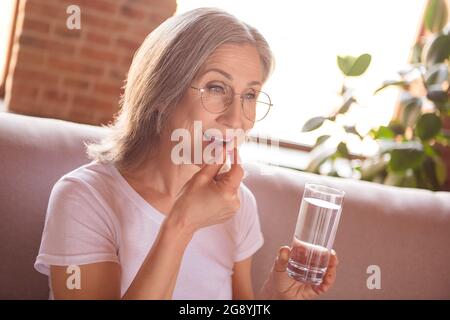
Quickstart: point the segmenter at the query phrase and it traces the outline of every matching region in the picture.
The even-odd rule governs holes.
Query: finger
[[[214,163],[212,164],[203,164],[202,168],[195,174],[195,177],[196,181],[201,181],[199,182],[205,183],[211,181],[217,175],[219,171],[222,166],[222,164],[218,163]]]
[[[233,163],[231,164],[231,168],[229,171],[219,175],[216,178],[217,181],[221,181],[225,183],[227,187],[231,188],[236,189],[239,187],[244,175],[244,171],[241,165],[237,163]],[[235,155],[235,159],[238,156],[237,149],[235,148],[234,147],[233,151]]]
[[[284,247],[280,247],[277,258],[274,264],[274,271],[278,272],[282,272],[286,271],[287,265],[289,260],[290,252],[290,248],[287,246],[282,246]]]
[[[215,144],[214,147],[213,152],[213,156],[211,157],[206,157],[206,159],[204,159],[204,164],[216,164],[223,165],[226,161],[227,157],[226,150],[226,146],[220,143],[221,144]]]
[[[336,279],[337,266],[339,262],[338,261],[337,255],[335,251],[331,249],[331,252],[329,264],[326,272],[324,276],[322,284],[318,286],[317,291],[319,291],[323,293],[327,291],[334,283]]]
[[[324,276],[322,284],[329,285],[333,284],[336,278],[336,268],[329,268]]]
[[[337,258],[337,253],[332,249],[331,251],[330,258],[329,262],[328,267],[334,267],[338,265],[339,263],[338,256]]]
[[[229,172],[230,172],[230,177],[234,182],[239,183],[240,183],[243,177],[243,172],[244,174],[242,167],[237,147],[232,150],[231,168]]]
[[[324,292],[326,292],[334,283],[336,279],[336,267],[331,267],[333,268],[329,268],[324,276],[322,284],[320,285],[320,289]]]
[[[332,250],[331,251],[330,261],[328,262],[328,266],[327,271],[325,274],[324,279],[327,281],[331,280],[336,277],[336,270],[339,263],[339,261],[336,254],[336,251]]]
[[[318,286],[315,290],[315,291],[320,293],[322,294],[328,292],[333,284],[332,283],[324,282]]]
[[[229,154],[232,158],[231,159],[231,165],[240,165],[242,163],[239,154],[238,149],[239,148],[235,147],[231,150],[230,150]]]

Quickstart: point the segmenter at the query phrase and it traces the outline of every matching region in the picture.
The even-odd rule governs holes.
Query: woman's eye
[[[254,100],[256,99],[256,95],[253,93],[248,93],[244,95],[245,99],[248,100]]]
[[[207,85],[208,92],[215,94],[223,94],[225,93],[225,89],[221,86],[217,85],[209,85],[208,87]]]

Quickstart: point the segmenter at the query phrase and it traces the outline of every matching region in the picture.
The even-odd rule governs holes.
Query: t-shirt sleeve
[[[66,266],[71,265],[79,265],[107,261],[119,262],[117,252],[116,232],[111,214],[94,188],[82,180],[66,177],[62,177],[54,186],[51,192],[39,252],[34,265],[35,269],[40,272],[49,275],[50,265]]]
[[[252,193],[245,185],[241,184],[240,192],[241,198],[241,203],[240,216],[238,220],[237,248],[235,258],[235,262],[241,261],[253,255],[256,251],[262,247],[264,240],[260,225],[258,209],[256,199]]]

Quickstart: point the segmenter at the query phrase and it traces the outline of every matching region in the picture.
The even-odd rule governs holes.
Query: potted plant
[[[449,57],[450,53],[450,23],[446,27],[447,19],[447,7],[444,0],[430,0],[427,5],[424,18],[424,25],[429,33],[415,44],[409,67],[399,72],[399,78],[385,81],[374,94],[390,86],[397,86],[401,89],[398,111],[388,125],[374,128],[367,134],[378,143],[379,147],[376,154],[361,161],[352,161],[345,141],[341,141],[332,147],[324,148],[323,144],[331,135],[320,136],[313,148],[315,155],[305,170],[319,174],[321,166],[330,161],[334,163],[339,158],[347,159],[352,171],[357,172],[360,179],[398,186],[424,188],[432,190],[440,190],[447,178],[447,170],[441,154],[450,144],[450,131],[443,126],[450,117]],[[337,116],[346,114],[352,104],[357,104],[357,100],[352,95],[352,91],[344,85],[341,93],[343,101],[339,109],[328,117],[315,117],[307,121],[303,127],[304,132],[316,130],[326,121],[335,121]],[[358,77],[370,66],[370,55],[365,54],[358,57],[338,56],[338,66],[345,77]],[[355,135],[363,139],[353,126],[348,126],[343,129],[350,135]],[[327,174],[339,176],[337,170],[330,170]]]

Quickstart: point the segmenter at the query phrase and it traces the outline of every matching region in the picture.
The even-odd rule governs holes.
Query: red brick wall
[[[107,123],[118,109],[118,105],[123,83],[134,53],[146,36],[163,21],[174,14],[176,9],[176,0],[20,0],[16,31],[14,39],[11,62],[6,85],[6,104],[9,112],[63,119],[77,122],[93,124]],[[67,18],[71,15],[65,12],[70,5],[80,6],[81,28],[71,30],[66,27]]]

